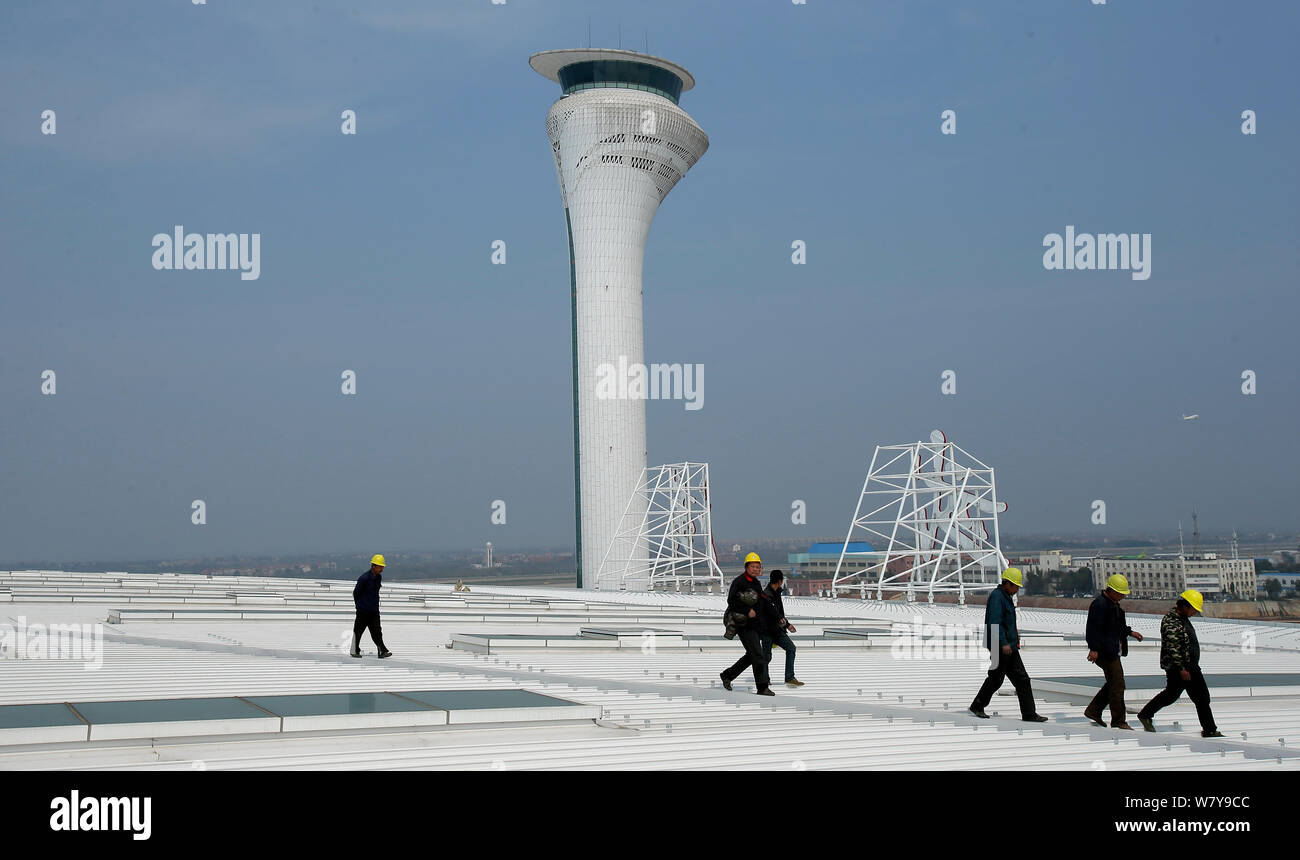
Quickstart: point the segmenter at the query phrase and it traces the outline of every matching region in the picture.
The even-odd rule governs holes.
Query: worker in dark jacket
[[[986,678],[969,709],[976,717],[989,718],[984,709],[1007,678],[1011,680],[1017,694],[1022,720],[1029,722],[1047,722],[1047,717],[1038,714],[1035,707],[1030,679],[1020,656],[1020,639],[1016,622],[1015,605],[1012,599],[1022,586],[1024,577],[1018,568],[1008,567],[1003,573],[998,587],[992,590],[986,604],[985,623],[985,645],[990,649],[991,665]]]
[[[356,612],[350,655],[356,659],[362,657],[359,647],[361,633],[368,628],[373,640],[379,651],[379,658],[391,657],[391,652],[387,650],[383,642],[380,623],[379,602],[382,581],[381,574],[386,565],[384,556],[377,554],[372,557],[370,570],[358,578],[353,594]]]
[[[1204,598],[1198,590],[1188,589],[1179,596],[1175,606],[1162,618],[1160,665],[1167,675],[1166,688],[1150,700],[1138,713],[1138,718],[1146,731],[1155,732],[1152,720],[1156,712],[1176,701],[1185,689],[1195,705],[1202,731],[1202,737],[1222,737],[1216,726],[1210,707],[1210,694],[1199,664],[1200,651],[1197,636],[1189,618],[1202,612]]]
[[[1087,659],[1102,668],[1106,681],[1083,713],[1097,725],[1106,726],[1101,718],[1103,709],[1109,702],[1112,729],[1132,730],[1127,722],[1124,698],[1125,684],[1121,660],[1128,652],[1128,636],[1142,642],[1142,635],[1128,627],[1120,602],[1130,591],[1126,577],[1116,573],[1107,579],[1106,588],[1093,601],[1089,609],[1086,630],[1086,639],[1089,650]]]
[[[767,661],[764,657],[761,642],[765,628],[761,605],[748,605],[740,596],[744,591],[752,591],[757,597],[763,589],[760,579],[762,566],[760,556],[751,552],[745,558],[744,572],[732,582],[729,590],[727,611],[733,615],[748,619],[744,625],[737,627],[737,634],[745,648],[745,656],[720,674],[724,689],[732,690],[732,683],[746,668],[753,666],[757,695],[773,696],[767,670]]]
[[[785,655],[785,684],[794,688],[805,685],[795,677],[794,670],[796,647],[787,633],[797,630],[786,618],[782,597],[784,574],[779,570],[773,570],[769,578],[769,584],[762,592],[762,604],[767,612],[764,622],[764,632],[762,638],[762,645],[765,658],[770,665],[773,644],[782,649]]]

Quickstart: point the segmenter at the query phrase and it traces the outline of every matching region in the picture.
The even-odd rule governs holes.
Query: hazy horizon
[[[1085,532],[1070,534],[1019,534],[1003,535],[1002,550],[1013,553],[1058,548],[1084,551],[1109,545],[1116,547],[1139,546],[1144,542],[1153,542],[1163,548],[1176,547],[1179,538],[1175,532],[1130,534],[1097,538]],[[212,562],[225,560],[300,559],[336,556],[354,556],[364,562],[375,550],[393,557],[425,555],[438,557],[482,555],[484,546],[433,548],[385,547],[358,549],[313,549],[250,553],[230,552],[191,557],[193,561]],[[13,560],[0,557],[0,569],[22,569],[22,565],[58,560],[59,564],[153,564],[190,560],[184,556],[130,557],[100,557],[89,555],[78,557],[47,556]],[[725,557],[730,554],[732,545],[739,543],[744,553],[756,546],[779,544],[802,546],[818,542],[843,542],[843,536],[813,535],[806,538],[787,536],[741,539],[717,539],[719,555]],[[1242,546],[1263,544],[1296,551],[1300,541],[1299,534],[1253,533],[1250,537],[1239,533],[1239,542]],[[573,554],[573,547],[564,545],[499,545],[494,542],[494,553],[499,557],[518,554]],[[1232,534],[1203,533],[1200,540],[1202,552],[1227,551]],[[1183,535],[1187,551],[1192,552],[1194,539],[1189,528]]]

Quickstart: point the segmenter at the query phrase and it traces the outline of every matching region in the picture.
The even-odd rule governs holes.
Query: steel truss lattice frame
[[[886,591],[904,592],[910,602],[922,591],[932,603],[936,593],[956,593],[964,604],[966,592],[995,588],[1008,562],[1000,549],[998,514],[1007,508],[997,500],[994,470],[935,430],[930,441],[876,447],[831,584],[836,592],[857,590],[863,598],[872,590],[882,600]],[[866,539],[875,549],[871,552],[849,552],[850,542]]]
[[[601,564],[597,588],[638,591],[671,589],[677,591],[721,591],[723,575],[717,562],[711,527],[708,464],[684,462],[645,468]]]

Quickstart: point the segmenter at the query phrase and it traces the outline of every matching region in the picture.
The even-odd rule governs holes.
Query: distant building
[[[1038,567],[1041,572],[1064,571],[1073,569],[1072,556],[1059,550],[1040,553],[1038,557]]]
[[[1043,572],[1040,563],[1040,557],[1036,555],[1032,556],[1011,556],[1006,559],[1009,567],[1015,567],[1020,570],[1024,574],[1037,574]]]
[[[1196,589],[1206,596],[1224,595],[1253,600],[1257,593],[1258,583],[1253,559],[1221,559],[1215,552],[1181,557],[1158,556],[1129,558],[1097,558],[1092,560],[1094,588],[1101,590],[1109,576],[1123,574],[1130,583],[1131,597],[1156,599],[1173,598],[1188,588]]]
[[[804,577],[792,577],[786,580],[785,592],[788,596],[813,597],[834,597],[832,578],[818,578],[812,579]]]
[[[811,544],[807,552],[788,554],[788,562],[792,569],[791,573],[801,577],[833,580],[844,546],[843,542],[823,542]],[[874,552],[870,544],[864,541],[848,543],[847,554]],[[846,565],[858,563],[846,556]]]

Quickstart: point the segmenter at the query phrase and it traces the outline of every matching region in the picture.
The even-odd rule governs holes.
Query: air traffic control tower
[[[598,582],[598,570],[625,512],[634,518],[644,514],[644,502],[635,511],[628,508],[646,463],[645,399],[608,397],[607,385],[598,391],[597,380],[643,364],[642,265],[649,228],[663,198],[708,149],[708,137],[678,103],[681,93],[694,87],[694,79],[685,69],[664,59],[627,50],[572,49],[540,52],[529,59],[532,69],[562,86],[563,94],[547,114],[547,130],[554,155],[569,238],[572,311],[574,434],[578,586],[617,591],[620,581]]]

